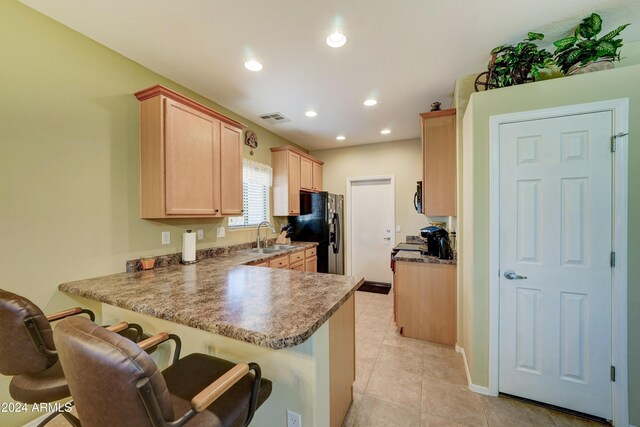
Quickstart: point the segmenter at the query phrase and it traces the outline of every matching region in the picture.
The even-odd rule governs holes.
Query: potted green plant
[[[527,37],[521,42],[516,45],[504,45],[496,47],[491,51],[492,57],[488,65],[488,71],[482,73],[476,78],[475,87],[478,92],[482,86],[485,89],[500,88],[534,81],[540,78],[540,71],[552,63],[552,54],[545,49],[541,49],[533,42],[544,39],[544,35],[540,33],[529,32]]]
[[[613,61],[620,61],[620,49],[622,45],[622,38],[616,38],[629,24],[622,25],[600,38],[595,37],[602,31],[602,18],[597,13],[593,13],[583,20],[576,28],[573,36],[560,39],[554,42],[555,47],[554,58],[556,64],[567,75],[599,70],[613,67]]]

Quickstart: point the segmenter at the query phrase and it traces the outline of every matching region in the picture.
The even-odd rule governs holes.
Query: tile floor
[[[369,427],[492,426],[516,427],[521,426],[603,426],[597,423],[510,399],[485,396],[474,393],[468,389],[462,357],[451,348],[398,336],[393,321],[393,305],[392,294],[384,295],[356,291],[356,380],[354,384],[354,401],[342,427]]]

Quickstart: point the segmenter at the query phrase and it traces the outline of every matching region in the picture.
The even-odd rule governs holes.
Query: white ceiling
[[[25,4],[143,65],[205,96],[309,150],[414,138],[419,136],[418,113],[428,110],[433,101],[441,101],[444,108],[450,107],[455,78],[481,71],[486,65],[489,51],[497,45],[516,42],[529,31],[543,31],[551,41],[563,35],[593,10],[602,14],[606,31],[626,22],[633,23],[622,35],[626,42],[640,40],[640,3],[636,0],[535,0],[462,0],[454,1],[432,0],[137,0],[20,0]],[[325,37],[337,27],[348,36],[347,45],[333,50],[325,44]],[[258,115],[278,111],[292,120],[288,124],[264,125]],[[254,73],[244,69],[243,62],[251,56],[264,64],[263,72]],[[380,100],[376,107],[363,107],[362,102],[370,96]],[[309,108],[318,111],[318,117],[308,119],[304,114]],[[392,134],[382,136],[378,131],[390,127]],[[334,140],[339,133],[348,137],[342,142]]]

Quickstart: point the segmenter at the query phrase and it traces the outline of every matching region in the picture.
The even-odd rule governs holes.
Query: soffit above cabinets
[[[598,11],[604,19],[605,31],[627,22],[634,23],[622,34],[626,43],[640,39],[640,3],[636,0],[540,0],[536,2],[489,0],[464,0],[453,2],[430,0],[327,0],[224,1],[196,0],[185,2],[170,0],[20,0],[25,4],[162,75],[167,77],[291,141],[311,150],[369,143],[418,138],[420,133],[418,113],[426,111],[432,102],[441,101],[444,109],[450,107],[455,79],[481,71],[489,60],[488,52],[497,45],[516,42],[529,31],[544,31],[549,41],[558,38],[592,11]],[[337,28],[348,37],[343,48],[330,48],[324,41]],[[278,112],[290,120],[271,124],[259,117],[268,112]],[[242,64],[249,58],[260,60],[264,68],[259,72],[247,71]],[[379,101],[377,105],[367,108],[362,102],[370,97]],[[308,110],[316,111],[317,117],[304,116]],[[337,135],[345,135],[345,141],[336,140]],[[383,129],[391,130],[390,134],[380,134]]]

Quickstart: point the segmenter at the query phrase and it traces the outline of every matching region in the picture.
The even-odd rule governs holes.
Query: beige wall
[[[630,98],[629,172],[628,287],[629,381],[631,424],[640,425],[640,368],[637,356],[640,352],[640,282],[635,278],[640,277],[640,264],[634,261],[640,256],[640,225],[635,219],[640,218],[640,169],[633,166],[640,164],[640,148],[638,144],[640,132],[640,85],[637,80],[640,75],[640,65],[618,66],[616,69],[473,94],[465,114],[463,124],[463,150],[462,190],[464,206],[459,219],[462,232],[463,281],[461,285],[464,293],[462,339],[468,359],[473,384],[488,386],[489,360],[489,219],[489,117],[494,115],[621,98]],[[634,60],[628,59],[625,64],[633,64]]]
[[[197,245],[206,247],[253,240],[256,231],[227,231],[227,238],[216,239],[216,227],[227,225],[224,219],[150,221],[139,219],[139,195],[138,104],[133,92],[160,83],[249,125],[258,135],[260,144],[253,159],[263,163],[271,164],[269,147],[287,145],[288,141],[75,32],[13,0],[0,1],[0,50],[2,57],[0,78],[0,287],[27,296],[48,312],[59,309],[64,300],[55,294],[58,283],[124,271],[126,260],[146,255],[180,252],[182,231],[187,228],[204,228],[206,238]],[[14,425],[25,421],[25,417],[0,414],[0,425]],[[0,402],[9,401],[7,377],[0,377]],[[171,231],[172,243],[166,246],[160,244],[160,231]]]
[[[396,234],[396,242],[404,242],[406,235],[419,235],[419,229],[427,225],[427,221],[425,216],[416,212],[413,206],[413,197],[416,190],[416,182],[422,180],[421,143],[419,139],[363,145],[328,150],[312,151],[312,155],[325,162],[323,173],[323,187],[325,191],[346,195],[346,177],[385,175],[395,175],[395,210],[396,224],[401,226],[401,232]],[[418,118],[416,117],[416,132],[418,132]]]

